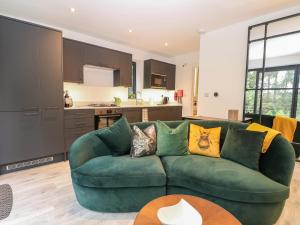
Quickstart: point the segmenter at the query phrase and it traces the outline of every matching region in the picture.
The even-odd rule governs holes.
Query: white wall
[[[193,52],[173,57],[173,59],[176,65],[176,89],[182,89],[184,90],[183,103],[183,115],[186,116],[192,115],[192,104],[193,84],[194,72],[194,68],[199,66],[199,52],[197,51],[198,52]]]
[[[242,117],[244,90],[246,59],[247,37],[247,32],[248,26],[252,25],[272,19],[278,18],[300,12],[300,7],[297,7],[271,14],[236,24],[201,35],[200,42],[200,57],[199,64],[200,68],[199,79],[199,98],[198,115],[226,118],[228,109],[238,109],[240,118]],[[213,97],[213,92],[219,92],[219,97]]]

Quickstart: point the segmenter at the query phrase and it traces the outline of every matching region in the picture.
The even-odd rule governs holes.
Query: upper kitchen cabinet
[[[176,65],[171,64],[159,61],[153,59],[149,59],[144,61],[144,88],[160,88],[170,90],[175,90],[175,81]],[[155,81],[154,76],[158,77],[162,77],[163,81],[162,83],[166,83],[155,86],[153,83]]]
[[[68,39],[64,39],[63,44],[64,80],[66,82],[83,83],[83,65],[91,65],[93,66],[110,68],[114,70],[114,86],[131,86],[132,68],[132,55],[130,54],[98,46],[76,41]]]
[[[66,82],[83,83],[83,75],[84,57],[83,59],[84,53],[84,44],[80,42],[64,38],[63,41],[63,65],[64,81]]]
[[[118,51],[113,50],[93,45],[89,44],[85,44],[84,51],[84,64],[95,66],[117,69],[120,67],[120,55]]]
[[[119,69],[115,70],[114,71],[114,86],[121,86],[130,87],[132,84],[132,55],[130,54],[121,52],[120,55],[120,65]]]
[[[170,90],[175,90],[175,82],[176,74],[175,76],[176,72],[176,65],[171,64],[167,64],[167,72],[168,70],[167,75],[167,89]]]

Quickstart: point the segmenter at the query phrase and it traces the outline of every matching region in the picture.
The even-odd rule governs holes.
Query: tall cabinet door
[[[0,111],[17,111],[26,110],[30,108],[35,108],[39,106],[39,95],[37,94],[39,89],[39,77],[35,70],[37,63],[36,59],[38,54],[36,44],[38,40],[37,34],[39,29],[38,27],[11,19],[8,19],[0,16],[0,92]]]
[[[42,151],[40,151],[41,147],[40,132],[40,126],[41,118],[39,110],[30,110],[32,111],[14,112],[0,112],[0,165],[10,164],[9,163],[22,161],[37,158],[44,156]]]
[[[41,100],[40,104],[42,113],[41,128],[41,132],[42,150],[45,156],[63,152],[64,148],[63,127],[63,86],[62,63],[62,34],[61,32],[44,28],[41,28],[38,34],[39,38],[39,66],[36,68],[39,72],[41,82],[40,83],[40,89],[39,93]]]

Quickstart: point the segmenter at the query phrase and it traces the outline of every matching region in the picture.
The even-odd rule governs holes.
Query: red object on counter
[[[177,90],[177,96],[179,97],[183,97],[184,92],[183,89],[179,89],[181,90]]]
[[[174,94],[174,99],[176,102],[178,98],[177,94],[177,91],[175,91]]]

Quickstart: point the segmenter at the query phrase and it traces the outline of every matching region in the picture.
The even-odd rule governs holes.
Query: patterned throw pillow
[[[133,129],[133,137],[130,155],[132,158],[139,157],[156,154],[155,153],[156,149],[156,134],[155,127],[154,125],[150,125],[150,126],[143,130],[142,130],[134,124]]]
[[[203,127],[194,124],[190,124],[189,146],[189,152],[192,154],[196,154],[219,158],[220,156],[220,141],[221,127],[212,128],[206,129]]]

